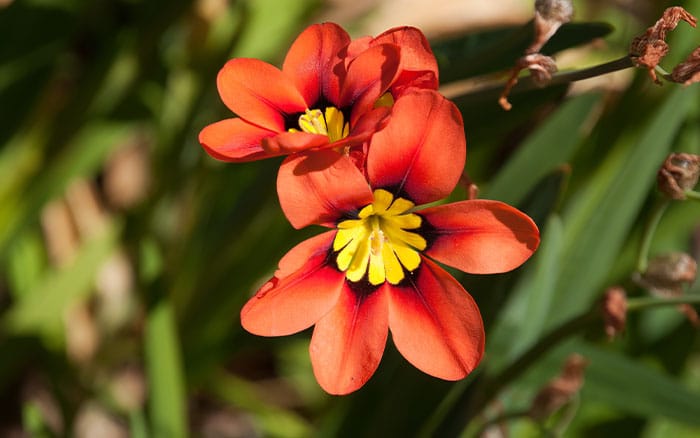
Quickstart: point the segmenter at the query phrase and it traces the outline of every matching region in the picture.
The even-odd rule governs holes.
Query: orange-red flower
[[[527,215],[499,201],[471,200],[419,209],[414,206],[440,200],[453,190],[463,170],[466,152],[462,118],[456,107],[433,90],[415,90],[396,100],[389,123],[371,138],[364,175],[346,155],[330,150],[288,156],[278,175],[278,191],[283,211],[296,228],[316,223],[333,229],[298,244],[281,259],[278,271],[241,310],[243,328],[255,334],[267,336],[289,335],[315,325],[309,351],[317,382],[329,393],[342,394],[357,390],[372,376],[380,361],[390,330],[395,346],[408,361],[426,373],[448,380],[462,379],[478,365],[484,351],[484,329],[478,306],[461,285],[432,260],[472,273],[483,274],[511,271],[530,257],[539,244],[539,231]]]
[[[217,85],[222,101],[239,117],[222,120],[205,127],[199,135],[199,141],[208,153],[218,159],[235,162],[248,161],[312,149],[350,147],[360,145],[381,127],[388,112],[383,102],[393,100],[412,87],[436,89],[438,84],[437,64],[425,38],[417,28],[405,27],[392,29],[375,38],[363,38],[352,41],[347,33],[335,23],[311,25],[296,40],[288,51],[281,70],[260,60],[245,58],[232,59],[218,72]]]

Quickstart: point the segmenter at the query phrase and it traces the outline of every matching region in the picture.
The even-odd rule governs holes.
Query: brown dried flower
[[[571,0],[535,0],[535,16],[534,20],[535,28],[535,36],[533,42],[530,47],[526,49],[526,53],[537,53],[544,45],[556,32],[561,25],[570,21],[573,15],[573,5]]]
[[[589,360],[578,354],[574,353],[568,356],[560,375],[553,379],[538,392],[532,403],[528,413],[531,418],[536,421],[541,421],[545,419],[555,412],[571,400],[573,396],[578,393],[584,382],[584,372]]]
[[[677,65],[672,72],[670,76],[673,81],[679,83],[686,85],[691,85],[689,84],[700,82],[700,45],[687,57],[685,61]]]
[[[499,104],[506,110],[510,110],[513,106],[508,102],[507,97],[514,86],[517,84],[520,71],[527,69],[529,70],[535,83],[540,86],[544,86],[551,78],[552,74],[558,70],[555,62],[551,57],[537,53],[530,53],[518,59],[499,99]]]
[[[685,21],[695,28],[697,22],[696,18],[681,7],[676,7],[667,8],[660,19],[652,26],[648,28],[644,34],[635,38],[632,42],[630,49],[630,57],[637,66],[647,68],[650,76],[655,82],[660,84],[655,72],[655,68],[663,57],[667,54],[669,49],[668,45],[665,41],[667,32],[673,30],[681,20]]]
[[[667,158],[657,173],[657,181],[659,190],[670,198],[678,200],[682,200],[686,199],[685,191],[693,189],[698,182],[700,175],[700,156],[692,154],[682,153],[672,153]]]
[[[672,252],[656,256],[650,260],[647,269],[642,275],[642,284],[653,291],[663,295],[677,295],[682,293],[682,287],[695,281],[697,270],[697,263],[691,256],[685,253],[677,252]]]
[[[659,255],[650,260],[647,270],[636,280],[644,287],[648,288],[652,294],[662,296],[677,296],[683,294],[683,286],[694,283],[697,273],[697,264],[694,258],[687,254],[678,252]],[[688,319],[695,326],[700,326],[700,318],[694,308],[687,304],[682,304],[677,307]]]
[[[532,42],[525,52],[524,56],[518,59],[504,88],[499,98],[499,103],[503,109],[510,110],[512,107],[507,98],[513,87],[517,84],[519,73],[525,69],[529,70],[535,83],[539,85],[544,85],[551,79],[551,75],[557,71],[556,63],[551,57],[540,54],[539,51],[556,32],[562,24],[570,21],[573,14],[573,6],[571,0],[536,0],[534,23],[535,34]]]
[[[614,286],[607,289],[602,302],[602,310],[604,321],[605,330],[608,338],[612,340],[616,335],[624,331],[626,323],[627,303],[626,294],[624,289],[618,286]]]

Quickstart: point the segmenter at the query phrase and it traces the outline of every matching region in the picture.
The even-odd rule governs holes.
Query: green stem
[[[487,429],[493,425],[507,421],[515,420],[527,417],[529,417],[529,410],[523,410],[521,411],[507,412],[501,414],[486,421],[479,427],[478,431],[473,436],[478,437],[484,436]]]
[[[696,200],[696,201],[700,200],[700,193],[692,190],[687,190],[689,191],[685,191],[686,198],[692,200]]]
[[[654,68],[657,73],[658,73],[665,78],[670,77],[670,73],[668,72],[659,65],[656,65]]]
[[[627,303],[627,311],[630,312],[642,310],[647,308],[671,305],[690,304],[700,304],[700,294],[689,294],[675,297],[642,297],[628,298]]]
[[[666,198],[660,198],[655,204],[646,227],[644,233],[637,261],[636,270],[640,273],[644,273],[647,268],[650,245],[661,218],[669,204],[670,200]]]
[[[536,83],[531,76],[524,77],[519,79],[517,84],[511,90],[510,95],[520,92],[574,82],[591,78],[633,67],[635,66],[628,55],[621,58],[588,68],[567,72],[558,73],[553,75],[550,81],[543,85]],[[468,98],[470,101],[481,98],[490,100],[492,95],[499,95],[504,86],[501,81],[496,84],[488,85],[470,92],[456,92],[447,96],[451,99],[464,99]]]
[[[599,76],[628,68],[634,67],[634,64],[628,55],[621,58],[591,67],[589,68],[568,72],[553,75],[552,79],[547,84],[547,86],[579,81]],[[536,88],[539,86],[531,79],[528,81],[522,81],[522,87],[529,89]],[[516,84],[513,91],[520,90]]]

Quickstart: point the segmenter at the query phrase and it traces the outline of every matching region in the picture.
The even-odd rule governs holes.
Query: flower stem
[[[521,419],[529,416],[529,410],[522,410],[520,411],[516,411],[503,413],[496,416],[486,421],[479,427],[478,432],[473,435],[479,437],[484,436],[484,433],[493,425],[513,420]]]
[[[689,199],[693,200],[698,201],[700,200],[700,192],[698,192],[691,190],[687,190],[689,191],[685,191],[686,198]]]
[[[627,55],[621,58],[591,67],[579,70],[558,73],[553,75],[551,79],[543,85],[535,82],[531,75],[519,79],[517,84],[511,90],[510,95],[520,92],[574,82],[591,78],[633,67],[634,65],[630,57]],[[498,83],[489,85],[470,91],[466,91],[457,89],[452,92],[446,92],[445,95],[451,99],[463,98],[472,101],[476,99],[482,98],[486,100],[491,99],[493,95],[499,95],[503,87],[503,83],[499,81]]]
[[[667,198],[660,198],[655,204],[644,232],[640,248],[636,266],[637,272],[644,273],[647,268],[650,245],[661,218],[663,215],[670,202]]]
[[[546,84],[547,86],[578,81],[595,77],[632,67],[635,66],[629,56],[627,55],[621,58],[591,67],[589,68],[568,72],[553,75],[552,79]],[[529,81],[522,81],[523,87],[528,86],[528,89],[538,87],[531,78]],[[519,89],[518,85],[514,89],[515,90]]]
[[[687,304],[700,304],[700,294],[688,294],[674,297],[657,297],[651,296],[628,298],[627,303],[627,311],[629,312],[636,311],[652,307]]]

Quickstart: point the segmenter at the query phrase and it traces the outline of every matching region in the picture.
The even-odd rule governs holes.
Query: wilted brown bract
[[[656,75],[655,69],[659,62],[669,52],[669,46],[665,41],[667,32],[673,30],[681,20],[685,21],[695,28],[697,22],[696,18],[681,7],[672,7],[665,10],[661,18],[651,27],[646,30],[645,34],[635,38],[632,42],[630,49],[630,56],[637,66],[647,68],[650,76],[656,83],[661,83]]]

